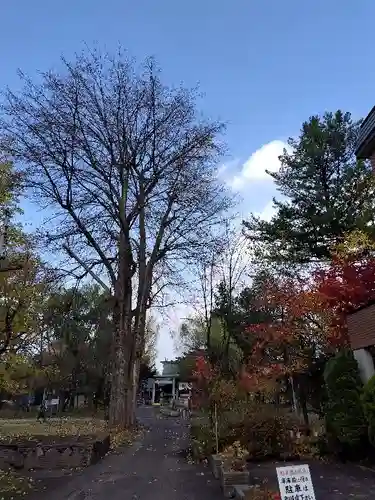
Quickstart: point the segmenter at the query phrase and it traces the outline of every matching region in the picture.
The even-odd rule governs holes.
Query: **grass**
[[[10,418],[0,418],[0,442],[4,443],[8,443],[12,441],[31,441],[35,438],[42,439],[52,443],[57,442],[64,438],[78,438],[81,436],[93,436],[102,434],[108,432],[107,423],[101,418],[75,417],[51,418],[44,422],[38,422],[35,417],[30,419],[30,413],[28,418]],[[28,471],[23,471],[19,473],[13,470],[0,470],[0,500],[18,500],[27,497],[36,485],[32,478],[28,476]]]
[[[52,417],[54,418],[61,417],[61,418],[70,417],[80,418],[83,417],[87,417],[104,419],[104,410],[100,409],[96,410],[85,407],[81,408],[77,408],[63,412],[58,413]],[[24,419],[28,420],[34,418],[36,419],[39,412],[38,408],[32,407],[29,412],[24,411],[18,408],[12,409],[4,409],[4,408],[0,410],[0,422],[2,418],[3,419]]]
[[[139,429],[130,430],[116,429],[110,429],[106,421],[98,415],[97,417],[78,416],[56,417],[47,419],[46,422],[39,422],[34,418],[0,418],[0,442],[6,443],[15,440],[32,440],[36,437],[39,439],[44,437],[49,441],[53,441],[59,438],[94,436],[102,436],[109,433],[111,438],[111,449],[130,444],[139,434]]]
[[[45,422],[39,422],[34,419],[0,419],[0,441],[5,442],[17,439],[31,439],[35,436],[67,437],[72,436],[76,437],[102,434],[108,431],[107,425],[104,420],[93,418],[74,418],[68,417],[66,418],[53,418],[49,419]]]

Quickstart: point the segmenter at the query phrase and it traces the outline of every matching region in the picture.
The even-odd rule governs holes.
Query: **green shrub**
[[[351,350],[343,350],[327,362],[324,373],[324,377],[327,393],[327,401],[325,411],[327,432],[333,436],[344,448],[354,448],[358,447],[363,443],[366,432],[366,423],[361,402],[361,394],[363,387],[359,375],[358,366]]]
[[[201,459],[206,458],[210,455],[216,452],[216,441],[214,427],[214,423],[211,424],[209,417],[207,415],[199,418],[193,419],[190,429],[190,433],[193,444],[193,454],[195,458]],[[233,423],[233,419],[227,417],[229,415],[220,415],[218,418],[218,439],[219,451],[221,451],[228,446],[232,445],[238,438],[243,436],[243,423],[239,424],[237,420],[235,426]]]
[[[257,405],[248,416],[243,431],[241,442],[246,445],[249,452],[250,457],[259,459],[274,456],[278,456],[283,453],[290,451],[292,443],[290,433],[291,425],[290,418],[284,412],[273,405]]]
[[[191,424],[190,431],[192,443],[192,453],[194,458],[200,460],[208,457],[214,452],[215,444],[215,439],[211,427],[207,422],[205,418],[199,418],[193,420]]]
[[[272,404],[257,404],[240,402],[229,410],[218,413],[218,437],[219,453],[237,441],[247,449],[251,458],[264,458],[292,451],[292,440],[289,432],[294,426],[291,416]],[[203,459],[215,452],[216,444],[214,424],[203,411],[199,418],[194,418],[191,424],[191,436],[193,444],[193,454],[195,458]]]
[[[245,423],[248,417],[249,405],[247,405],[247,411],[245,411],[245,404],[240,400],[237,405],[225,411],[221,411],[217,412],[218,428],[218,441],[219,451],[223,450],[237,441],[243,442]],[[193,453],[196,458],[206,458],[211,454],[216,452],[215,426],[214,417],[210,418],[208,412],[202,411],[192,419],[191,423],[190,432],[193,443]]]
[[[370,443],[375,447],[375,374],[367,383],[364,388],[361,399],[365,416],[368,426],[368,435]]]

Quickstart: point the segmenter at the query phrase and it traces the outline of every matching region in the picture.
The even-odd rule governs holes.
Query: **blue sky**
[[[313,114],[340,108],[352,112],[355,117],[362,117],[374,105],[375,93],[374,37],[375,1],[363,0],[359,3],[338,0],[306,2],[299,0],[192,0],[188,1],[157,0],[80,0],[60,2],[37,0],[31,1],[7,2],[2,9],[0,37],[0,88],[7,86],[18,89],[17,68],[36,78],[36,71],[58,66],[60,54],[70,58],[86,44],[115,50],[119,44],[128,49],[130,54],[139,59],[153,55],[162,67],[165,83],[199,86],[204,95],[199,104],[204,114],[227,121],[228,167],[223,175],[230,183],[236,175],[235,185],[240,187],[242,178],[243,212],[269,210],[269,202],[273,194],[273,186],[260,172],[270,164],[277,168],[275,161],[280,144],[271,141],[282,141],[298,132],[301,122]],[[172,356],[173,350],[169,336],[164,331],[161,342],[161,356]],[[257,151],[255,157],[243,167],[244,162]],[[28,216],[35,220],[37,215],[32,215],[28,206]]]

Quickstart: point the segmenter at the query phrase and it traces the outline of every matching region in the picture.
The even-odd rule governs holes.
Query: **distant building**
[[[148,381],[148,388],[151,394],[151,403],[153,404],[162,402],[162,400],[173,400],[178,396],[179,362],[175,360],[170,361],[166,360],[162,362],[163,367],[161,376],[156,376]]]
[[[163,366],[162,371],[162,377],[176,377],[179,375],[179,371],[178,367],[179,361],[175,360],[170,361],[166,360],[161,362]]]
[[[195,361],[200,356],[205,356],[205,349],[197,349],[188,353],[184,356],[176,360],[166,360],[162,362],[162,374],[149,379],[147,385],[149,396],[152,404],[173,400],[180,398],[184,399],[191,396],[194,378],[195,378],[192,373],[186,374],[180,372],[181,363],[186,360],[193,370]]]

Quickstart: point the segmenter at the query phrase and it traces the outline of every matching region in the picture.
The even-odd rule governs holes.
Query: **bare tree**
[[[149,315],[147,319],[145,331],[145,347],[143,355],[144,360],[151,366],[155,366],[157,359],[157,344],[159,336],[159,329],[160,331],[159,325],[156,320],[152,315]]]
[[[202,300],[203,302],[203,314],[206,333],[206,344],[205,346],[209,351],[211,343],[212,315],[214,304],[215,273],[217,264],[217,254],[214,249],[208,258],[200,259],[198,263],[198,277]]]
[[[218,267],[218,280],[217,293],[215,298],[217,312],[220,316],[224,333],[224,341],[225,347],[222,351],[223,355],[222,364],[228,365],[230,345],[234,340],[236,336],[236,327],[235,300],[238,293],[244,286],[249,276],[248,274],[249,270],[251,249],[250,249],[247,241],[242,234],[228,223],[226,229],[225,234],[222,240],[222,246],[219,258]]]
[[[244,286],[249,268],[251,251],[247,241],[241,233],[233,227],[229,217],[223,225],[223,231],[217,241],[216,247],[212,249],[212,253],[198,259],[196,273],[198,278],[199,298],[197,309],[204,325],[205,333],[205,346],[210,351],[212,334],[213,316],[220,316],[222,324],[222,353],[224,358],[228,356],[231,340],[233,340],[235,298],[240,289]]]
[[[147,61],[140,72],[121,51],[115,58],[95,52],[80,56],[72,63],[63,60],[63,73],[50,72],[42,74],[42,84],[35,84],[23,75],[24,89],[19,95],[7,90],[2,108],[3,113],[2,128],[5,133],[4,141],[13,159],[28,167],[29,181],[39,201],[54,211],[54,226],[49,228],[48,241],[53,243],[101,284],[107,285],[113,296],[113,312],[116,326],[114,334],[110,410],[111,425],[128,426],[134,422],[134,389],[137,385],[137,366],[144,348],[144,332],[155,270],[164,262],[181,270],[193,258],[205,251],[216,236],[216,229],[232,202],[216,175],[216,163],[222,151],[219,137],[223,129],[222,124],[205,120],[197,114],[195,93],[182,89],[170,89],[161,83],[159,72],[152,61]]]

